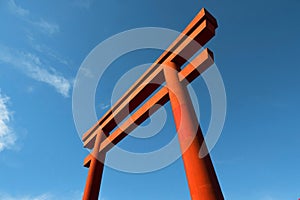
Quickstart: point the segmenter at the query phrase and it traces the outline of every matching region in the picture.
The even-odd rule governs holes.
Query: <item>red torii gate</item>
[[[192,200],[223,200],[224,198],[212,163],[209,154],[203,158],[199,158],[200,145],[205,142],[186,86],[210,66],[214,63],[213,58],[213,54],[209,49],[205,49],[181,70],[180,67],[214,36],[217,25],[216,19],[203,8],[182,33],[168,48],[115,104],[94,126],[84,134],[82,138],[85,148],[93,149],[92,153],[85,158],[84,162],[84,166],[89,168],[89,170],[83,197],[83,200],[98,200],[104,164],[106,154],[109,150],[149,117],[160,108],[156,104],[163,105],[170,101],[177,132],[190,193]],[[123,120],[131,114],[130,118],[119,124]],[[142,106],[132,113],[140,105]],[[147,102],[143,102],[148,98]]]

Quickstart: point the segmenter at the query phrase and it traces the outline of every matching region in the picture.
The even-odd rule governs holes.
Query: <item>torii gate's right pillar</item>
[[[223,200],[224,198],[209,154],[207,154],[204,158],[200,158],[199,155],[201,145],[204,141],[204,138],[198,122],[196,114],[193,107],[192,102],[185,84],[183,84],[179,81],[178,72],[180,69],[174,62],[170,62],[164,65],[164,73],[167,86],[169,90],[169,96],[177,131],[180,146],[186,175],[191,197],[192,200]]]

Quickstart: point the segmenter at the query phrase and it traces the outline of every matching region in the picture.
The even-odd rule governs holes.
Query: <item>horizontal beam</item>
[[[203,8],[194,19],[181,34],[170,46],[151,66],[136,82],[115,104],[96,124],[83,135],[82,139],[85,147],[92,148],[94,143],[96,134],[94,130],[101,129],[108,134],[137,107],[159,87],[164,81],[161,64],[165,62],[173,61],[180,64],[180,66],[195,53],[214,36],[217,25],[216,19]]]
[[[169,101],[168,89],[165,87],[163,87],[157,92],[147,101],[134,113],[112,133],[100,144],[99,152],[102,151],[107,152],[115,145],[119,142],[131,132],[140,124],[143,122],[154,113],[162,106]],[[213,58],[213,54],[209,49],[205,49],[189,64],[185,68],[179,72],[180,81],[185,84],[192,82],[196,78],[210,66],[214,63]]]
[[[91,167],[90,166],[91,160],[92,160],[92,156],[90,153],[84,160],[83,166],[87,168]]]

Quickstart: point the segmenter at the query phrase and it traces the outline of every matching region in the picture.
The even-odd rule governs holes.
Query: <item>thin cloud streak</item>
[[[0,193],[0,199],[3,200],[54,200],[58,199],[63,200],[80,200],[81,198],[81,194],[80,196],[78,192],[73,192],[71,193],[66,195],[62,197],[62,195],[54,195],[50,193],[45,193],[40,195],[34,196],[30,195],[26,195],[20,196],[12,195],[5,193]]]
[[[274,198],[270,195],[265,195],[265,196],[260,199],[263,200],[275,200],[275,198]]]
[[[24,17],[29,15],[30,14],[29,10],[27,10],[17,5],[16,4],[14,0],[9,0],[8,2],[8,6],[11,12],[19,16]]]
[[[50,200],[55,199],[49,194],[43,194],[35,197],[33,196],[13,196],[6,194],[0,194],[0,199],[5,200]]]
[[[108,104],[101,103],[100,105],[100,109],[103,110],[104,110],[110,107],[112,105]]]
[[[22,71],[28,76],[34,79],[35,80],[46,83],[51,86],[53,86],[56,90],[58,92],[64,96],[65,97],[69,97],[69,93],[71,86],[71,82],[58,73],[55,69],[51,69],[51,71],[48,71],[40,60],[36,55],[26,52],[22,52],[0,46],[0,61],[11,65]]]
[[[57,24],[51,23],[43,19],[38,20],[40,21],[32,22],[32,23],[40,29],[40,31],[46,34],[52,35],[59,32],[60,30],[59,26]]]
[[[74,5],[80,8],[89,9],[91,6],[94,0],[75,0],[74,3]]]
[[[19,17],[26,22],[36,27],[39,31],[43,33],[51,36],[52,35],[59,32],[60,30],[59,25],[54,23],[52,23],[42,18],[38,20],[36,19],[32,19],[31,14],[30,16],[30,11],[21,7],[22,6],[17,5],[14,0],[9,0],[7,5],[11,13]]]
[[[2,94],[0,89],[0,152],[4,150],[5,149],[10,149],[14,147],[16,140],[17,139],[12,128],[9,125],[11,121],[12,112],[9,110],[7,105],[9,101],[9,97],[6,96]]]
[[[46,45],[42,44],[35,39],[31,33],[27,33],[27,35],[26,35],[30,45],[33,49],[39,53],[41,53],[46,56],[50,58],[51,59],[55,60],[55,62],[57,62],[66,66],[69,66],[71,62],[63,58],[59,55],[52,49]]]

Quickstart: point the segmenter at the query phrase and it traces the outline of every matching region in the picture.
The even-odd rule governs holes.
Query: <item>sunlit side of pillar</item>
[[[186,86],[179,81],[178,72],[179,69],[175,63],[171,62],[164,65],[164,74],[167,86],[169,90],[169,96],[179,141],[186,175],[191,197],[192,200],[223,200],[224,198],[209,154],[203,158],[199,157],[200,146],[204,140],[191,99]]]

